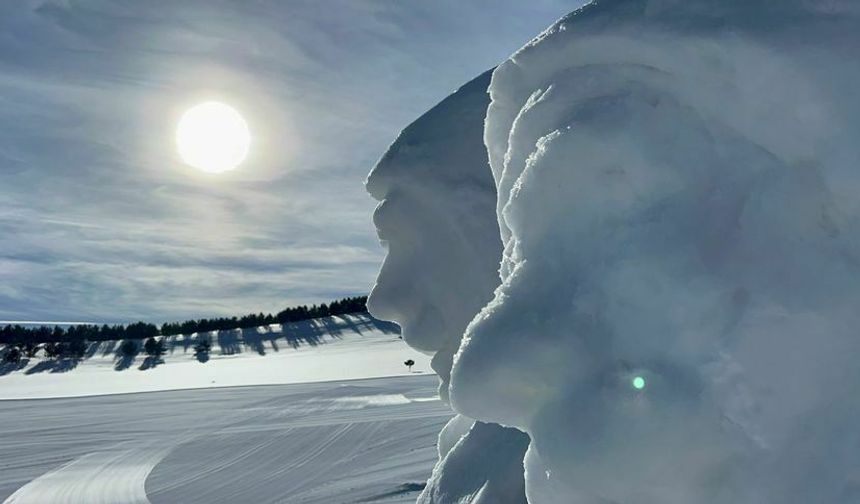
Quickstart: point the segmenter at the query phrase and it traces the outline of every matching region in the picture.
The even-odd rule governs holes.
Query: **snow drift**
[[[562,19],[494,70],[484,136],[498,192],[497,211],[503,244],[502,281],[493,299],[469,325],[450,374],[450,399],[455,410],[472,418],[519,428],[532,437],[525,468],[527,497],[532,504],[571,502],[661,504],[860,502],[860,365],[860,268],[860,123],[859,3],[847,0],[616,0],[596,2]],[[434,272],[433,291],[455,298],[461,284],[447,271]],[[420,243],[427,258],[443,252],[449,241]],[[441,306],[434,315],[444,321],[450,312]]]

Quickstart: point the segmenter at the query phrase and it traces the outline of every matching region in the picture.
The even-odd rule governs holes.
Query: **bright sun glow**
[[[177,127],[176,140],[180,156],[185,163],[206,172],[216,173],[234,169],[243,162],[248,153],[250,142],[250,134],[247,124],[240,114],[230,106],[217,102],[207,102],[195,106],[184,113]]]
[[[635,376],[632,381],[632,385],[635,389],[640,390],[644,389],[646,384],[644,377],[640,376]]]

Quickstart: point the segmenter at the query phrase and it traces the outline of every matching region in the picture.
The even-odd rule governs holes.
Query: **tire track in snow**
[[[136,504],[149,504],[144,487],[146,478],[158,462],[169,453],[170,448],[138,447],[117,451],[103,451],[90,453],[36,479],[22,487],[8,498],[3,504],[113,504],[117,503]]]
[[[151,504],[145,491],[145,482],[154,467],[178,445],[198,437],[201,429],[211,428],[214,424],[235,425],[250,416],[247,411],[238,411],[191,429],[185,429],[171,436],[155,441],[122,442],[110,449],[89,453],[74,460],[29,482],[6,499],[3,504]]]

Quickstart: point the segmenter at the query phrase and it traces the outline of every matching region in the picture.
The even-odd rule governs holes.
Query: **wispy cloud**
[[[400,128],[472,76],[493,65],[544,26],[581,2],[557,0],[526,2],[506,0],[400,2],[391,0],[197,1],[64,0],[0,3],[0,320],[152,320],[276,309],[290,302],[313,302],[368,290],[383,254],[370,221],[373,203],[361,186],[366,173]],[[206,98],[219,98],[242,110],[253,131],[252,155],[240,170],[215,177],[197,173],[177,161],[172,142],[174,123],[184,108]]]

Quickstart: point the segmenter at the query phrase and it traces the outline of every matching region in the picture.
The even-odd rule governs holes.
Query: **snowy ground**
[[[414,501],[436,461],[436,436],[452,412],[437,399],[437,377],[430,371],[428,359],[405,346],[394,327],[363,315],[312,320],[304,323],[211,335],[214,344],[208,362],[198,362],[193,351],[196,337],[170,338],[164,362],[152,368],[142,355],[128,360],[116,357],[119,341],[91,345],[87,357],[79,363],[33,359],[20,367],[0,367],[0,432],[0,503],[47,504],[207,503],[266,502],[338,504],[363,502],[394,503]],[[417,362],[411,374],[402,363],[409,358]]]
[[[73,504],[272,502],[333,504],[413,502],[434,464],[436,436],[451,413],[436,397],[437,378],[430,374],[343,382],[245,387],[0,402],[0,499],[6,503]]]
[[[213,344],[209,360],[204,363],[198,362],[193,349],[199,335],[171,337],[167,341],[168,352],[161,363],[152,367],[142,353],[132,360],[117,356],[120,341],[91,344],[86,357],[81,362],[35,358],[19,365],[0,364],[0,399],[47,398],[234,386],[301,383],[383,377],[431,372],[428,357],[409,348],[399,337],[396,327],[361,314],[312,320],[282,327],[278,325],[243,331],[228,331],[209,335]],[[416,362],[411,374],[403,364],[409,358]]]

